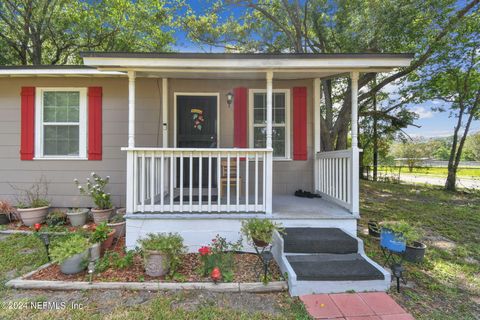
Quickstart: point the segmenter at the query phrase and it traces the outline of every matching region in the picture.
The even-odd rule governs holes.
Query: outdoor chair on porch
[[[242,179],[239,174],[237,178],[237,161],[234,157],[234,159],[230,159],[230,161],[226,160],[221,160],[221,177],[220,182],[221,180],[220,191],[220,198],[226,191],[227,185],[230,184],[230,189],[235,191],[238,183],[239,185],[239,191],[240,189],[239,195],[241,195],[241,191]],[[228,166],[230,166],[230,175],[228,172]]]

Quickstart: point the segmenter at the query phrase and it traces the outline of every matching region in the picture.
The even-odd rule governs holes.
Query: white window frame
[[[87,160],[87,88],[79,87],[36,87],[35,104],[35,159],[60,160]],[[44,155],[44,148],[43,129],[44,125],[43,118],[44,109],[43,102],[43,96],[45,92],[62,92],[64,91],[74,91],[79,92],[79,154],[74,156],[62,155]],[[67,125],[70,123],[63,123],[59,122],[59,124],[63,124]]]
[[[273,160],[291,160],[291,152],[290,129],[290,89],[273,89],[273,93],[285,93],[285,124],[278,124],[272,123],[272,128],[279,127],[285,127],[285,157],[273,157]],[[254,124],[254,93],[265,93],[266,95],[267,89],[249,89],[249,129],[249,144],[250,148],[254,148],[254,127],[263,127],[267,125],[260,124]],[[273,120],[273,114],[272,116],[272,122]]]

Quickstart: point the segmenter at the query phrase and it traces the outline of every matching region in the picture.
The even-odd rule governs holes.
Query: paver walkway
[[[357,320],[414,320],[413,316],[409,314],[401,307],[387,294],[383,292],[370,292],[366,293],[351,293],[329,294],[316,294],[301,296],[300,298],[305,305],[308,312],[315,319]]]

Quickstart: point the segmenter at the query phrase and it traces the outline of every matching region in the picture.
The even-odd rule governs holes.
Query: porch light
[[[233,101],[234,97],[233,93],[229,92],[226,94],[227,100],[227,104],[229,108],[230,108]]]

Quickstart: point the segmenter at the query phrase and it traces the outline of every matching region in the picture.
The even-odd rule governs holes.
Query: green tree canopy
[[[80,51],[96,50],[101,51],[168,51],[174,39],[172,34],[174,23],[172,14],[177,6],[176,2],[169,5],[164,0],[106,0],[102,1],[62,0],[2,0],[0,4],[0,64],[26,65],[31,64],[37,65],[46,64],[69,64],[81,62],[78,55]]]

